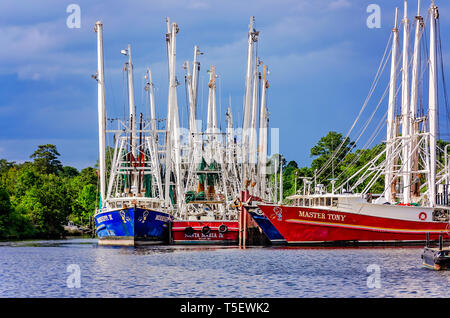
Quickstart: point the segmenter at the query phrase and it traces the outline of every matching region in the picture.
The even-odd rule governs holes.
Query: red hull
[[[365,242],[375,242],[422,241],[426,241],[426,233],[430,233],[430,239],[434,240],[438,239],[440,234],[443,234],[445,239],[449,239],[449,223],[445,222],[413,221],[365,215],[354,213],[349,213],[325,210],[314,208],[281,206],[269,205],[258,206],[286,240],[289,244],[296,244],[318,242],[352,241]]]
[[[172,238],[174,244],[219,244],[232,245],[238,243],[239,228],[238,221],[174,221],[172,225]],[[226,231],[221,232],[219,228],[224,224],[226,227]],[[209,228],[209,233],[204,230],[205,226]]]

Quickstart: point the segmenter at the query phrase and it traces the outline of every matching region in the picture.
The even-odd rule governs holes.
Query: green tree
[[[64,232],[63,225],[71,212],[71,203],[68,199],[66,187],[61,178],[53,174],[47,175],[40,175],[41,181],[38,186],[37,184],[28,189],[20,200],[18,207],[21,211],[25,211],[29,215],[30,219],[40,235],[46,237],[59,237]]]
[[[317,144],[311,149],[310,154],[311,157],[315,158],[311,164],[311,169],[313,172],[317,169],[323,182],[330,178],[334,178],[339,171],[339,166],[346,156],[346,155],[350,153],[355,144],[348,138],[343,138],[342,134],[332,131],[330,131],[327,135],[321,138]]]
[[[62,171],[63,167],[59,159],[58,158],[60,155],[55,145],[51,144],[44,145],[39,145],[37,150],[29,157],[35,160],[33,163],[35,165],[39,172],[47,174],[56,174],[61,171]]]
[[[9,195],[3,188],[0,188],[0,237],[7,237],[8,221],[11,210],[11,204],[10,200]]]
[[[70,166],[64,166],[59,173],[59,176],[66,178],[71,178],[75,177],[79,175],[79,171],[75,168]]]

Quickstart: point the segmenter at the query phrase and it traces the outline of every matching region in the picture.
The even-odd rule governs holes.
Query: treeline
[[[95,168],[89,167],[79,171],[75,168],[70,166],[63,166],[59,159],[60,155],[55,145],[39,145],[37,150],[29,157],[33,161],[21,163],[9,162],[5,159],[0,159],[0,239],[45,238],[58,238],[65,235],[64,225],[71,221],[78,226],[88,226],[97,204],[97,172]]]

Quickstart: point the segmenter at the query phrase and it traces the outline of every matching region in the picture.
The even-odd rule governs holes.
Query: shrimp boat
[[[396,9],[395,22],[391,37],[392,41],[390,81],[388,86],[389,96],[387,114],[387,137],[384,148],[358,171],[340,184],[336,184],[336,179],[331,180],[331,187],[317,182],[322,173],[331,163],[341,148],[341,144],[321,169],[315,173],[314,181],[304,178],[303,193],[287,197],[293,204],[258,204],[259,208],[286,240],[288,244],[331,243],[392,243],[423,242],[428,232],[431,240],[437,240],[442,235],[445,239],[449,239],[449,202],[448,198],[449,170],[447,148],[441,149],[437,141],[438,133],[438,85],[439,15],[437,5],[432,1],[426,20],[421,16],[420,1],[415,19],[415,39],[413,57],[409,58],[409,45],[410,39],[407,0],[404,4],[402,66],[400,71],[397,58],[399,34],[398,25],[398,9]],[[421,75],[428,70],[428,109],[420,114],[421,99]],[[429,19],[429,53],[421,54],[420,49],[425,37],[424,29]],[[371,188],[380,178],[381,184],[384,175],[384,191],[380,194],[371,194]],[[396,91],[401,91],[401,114],[396,114]],[[445,164],[439,160],[438,152],[444,153]],[[397,73],[401,73],[401,84],[397,85]],[[428,60],[424,63],[420,61],[423,54]]]
[[[190,64],[187,60],[183,65],[186,72],[186,83],[188,94],[189,113],[188,134],[184,144],[180,142],[180,135],[173,135],[167,140],[173,150],[165,159],[172,160],[172,174],[174,178],[174,194],[172,198],[167,197],[167,204],[172,204],[174,218],[171,230],[171,243],[176,244],[236,244],[238,239],[238,232],[237,209],[230,206],[236,191],[237,177],[232,168],[223,158],[231,151],[232,143],[227,146],[227,140],[231,140],[231,136],[221,133],[218,128],[216,100],[216,76],[214,64],[209,71],[207,128],[205,132],[199,127],[197,117],[197,96],[200,67],[198,56],[202,54],[197,46],[195,46],[191,73]],[[168,22],[167,44],[170,64],[170,96],[168,114],[173,114],[172,120],[169,124],[173,131],[179,130],[178,106],[176,100],[175,71],[175,58],[176,36],[178,29],[177,24]],[[170,181],[170,174],[166,173],[166,186]],[[166,194],[171,191],[166,188]],[[167,166],[171,166],[169,160]]]
[[[100,205],[94,216],[99,245],[126,245],[131,246],[143,244],[155,244],[168,242],[170,233],[169,228],[172,217],[167,211],[164,204],[158,155],[160,151],[157,140],[159,135],[156,126],[154,104],[151,105],[151,120],[144,120],[141,112],[139,118],[139,130],[137,124],[133,85],[133,68],[130,46],[120,53],[129,56],[124,68],[128,76],[129,116],[128,120],[117,120],[117,129],[106,130],[105,89],[103,58],[103,26],[101,22],[97,22],[94,27],[97,34],[98,56],[98,69],[96,78],[98,86],[98,117],[99,139],[99,163]],[[106,150],[105,145],[107,132],[114,134],[115,144],[113,150],[108,153],[111,158],[108,181],[106,179]],[[149,84],[151,89],[151,73],[148,69]]]
[[[253,29],[254,17],[251,16],[248,36],[248,55],[243,112],[244,118],[242,129],[235,129],[233,125],[233,118],[230,99],[226,114],[226,132],[221,131],[217,113],[216,82],[218,77],[214,64],[209,69],[208,93],[206,129],[196,124],[202,121],[197,118],[197,96],[200,65],[197,58],[201,54],[197,46],[194,47],[194,56],[191,75],[191,64],[186,61],[183,66],[186,71],[185,78],[189,110],[187,135],[182,144],[178,135],[172,135],[170,140],[172,152],[166,159],[172,158],[172,172],[176,199],[172,201],[167,200],[167,204],[173,204],[173,212],[174,218],[171,237],[174,244],[212,244],[235,245],[244,234],[243,219],[247,220],[247,215],[241,204],[240,197],[241,189],[256,183],[257,170],[256,163],[250,158],[256,158],[258,151],[256,142],[257,138],[258,105],[260,104],[264,116],[260,117],[260,139],[267,143],[267,126],[261,127],[268,120],[265,102],[266,80],[266,66],[263,67],[263,82],[258,68],[263,64],[256,55],[254,48],[259,33]],[[169,54],[171,83],[175,83],[175,46],[177,26],[168,24],[168,35],[166,36]],[[170,100],[168,113],[175,115],[170,124],[173,131],[179,130],[178,108],[175,97]],[[262,161],[267,148],[260,150],[258,160]],[[176,96],[175,84],[169,84],[172,89],[171,96]],[[258,87],[262,88],[262,96],[258,104]],[[170,184],[169,176],[166,172],[166,185]],[[242,135],[238,134],[242,130]]]

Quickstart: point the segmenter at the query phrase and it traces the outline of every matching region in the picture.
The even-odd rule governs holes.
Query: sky
[[[178,98],[182,121],[186,120],[186,103],[183,62],[192,61],[194,44],[204,53],[199,59],[201,66],[198,110],[206,118],[208,70],[214,64],[218,76],[217,93],[219,118],[224,128],[225,111],[230,99],[236,126],[241,122],[246,66],[248,24],[250,16],[255,16],[255,28],[259,31],[258,56],[270,69],[269,79],[268,106],[270,114],[270,127],[279,128],[280,140],[279,149],[287,160],[295,160],[301,167],[311,163],[310,149],[330,130],[346,134],[361,109],[386,48],[394,22],[394,7],[403,5],[403,0],[257,0],[239,0],[218,1],[206,0],[125,1],[1,0],[0,5],[0,122],[0,158],[18,162],[26,161],[40,144],[55,144],[60,153],[63,164],[81,169],[95,164],[98,156],[97,103],[97,84],[91,77],[97,70],[95,21],[101,20],[104,27],[104,46],[107,117],[121,117],[127,99],[122,68],[127,59],[119,52],[130,44],[133,58],[136,104],[140,113],[144,107],[144,77],[146,67],[151,68],[156,89],[157,117],[164,118],[167,107],[168,74],[165,38],[167,17],[178,23],[180,30],[177,36],[177,77],[183,84],[178,87]],[[443,57],[446,74],[450,61],[449,27],[450,23],[450,2],[437,0],[440,11]],[[372,12],[367,9],[371,3],[380,6],[380,28],[369,28],[366,21]],[[78,5],[81,11],[79,28],[68,28],[67,21],[72,12],[66,9],[72,4]],[[373,103],[368,105],[368,109],[374,108],[388,81],[389,63],[381,80],[380,89],[375,92]],[[374,119],[380,120],[388,107],[385,99]],[[410,18],[416,15],[416,1],[410,0]],[[424,12],[429,5],[429,0],[422,0]],[[381,141],[384,134],[380,134],[375,141]],[[441,130],[446,127],[441,120]]]

